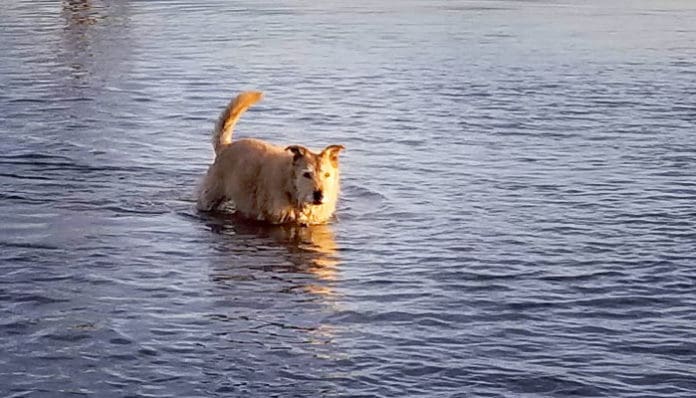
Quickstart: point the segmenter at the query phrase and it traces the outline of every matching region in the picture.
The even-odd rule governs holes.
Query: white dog
[[[238,213],[245,217],[276,224],[286,223],[315,224],[326,223],[334,213],[339,192],[339,152],[345,148],[341,145],[329,145],[317,154],[304,146],[294,145],[283,148],[255,139],[243,139],[232,142],[233,128],[243,112],[262,98],[262,92],[243,92],[230,102],[219,118],[214,130],[213,141],[216,157],[214,162],[209,168],[198,194],[198,209],[205,211],[215,210],[221,203],[229,200],[233,202]]]

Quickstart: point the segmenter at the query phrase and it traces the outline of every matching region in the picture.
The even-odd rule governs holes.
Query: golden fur
[[[303,146],[293,145],[284,148],[255,139],[243,139],[232,142],[233,129],[240,116],[252,105],[262,99],[262,92],[243,92],[230,102],[216,124],[213,137],[216,159],[209,169],[199,190],[197,206],[201,211],[214,211],[221,203],[231,200],[240,214],[245,217],[275,224],[289,223],[310,224],[321,224],[329,221],[335,210],[339,192],[339,172],[338,153],[345,148],[341,145],[331,145],[316,153]]]

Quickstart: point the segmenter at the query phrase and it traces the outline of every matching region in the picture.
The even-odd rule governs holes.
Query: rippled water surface
[[[692,1],[567,2],[527,1],[196,1],[1,1],[0,7],[0,395],[15,397],[72,396],[118,397],[339,396],[411,397],[520,396],[693,397],[696,392],[696,6]],[[243,116],[235,135],[314,146],[343,143],[343,196],[335,223],[311,228],[269,227],[241,222],[229,214],[205,215],[194,211],[193,190],[212,158],[210,132],[217,114],[231,97],[243,89],[263,89],[267,98]]]

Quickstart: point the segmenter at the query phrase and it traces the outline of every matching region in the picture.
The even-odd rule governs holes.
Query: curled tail
[[[247,91],[240,94],[230,102],[220,116],[216,124],[213,137],[213,144],[216,155],[226,146],[230,144],[234,127],[236,123],[244,112],[252,105],[260,100],[263,96],[262,92],[252,91]]]

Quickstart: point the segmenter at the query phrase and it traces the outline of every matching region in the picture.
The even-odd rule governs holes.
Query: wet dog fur
[[[341,145],[329,145],[318,153],[300,145],[281,147],[256,139],[242,139],[232,142],[233,129],[243,112],[263,97],[261,92],[249,91],[240,94],[230,102],[220,116],[213,133],[213,141],[216,157],[203,180],[198,193],[197,208],[202,211],[213,211],[225,202],[232,201],[237,212],[247,218],[277,224],[289,223],[306,224],[322,224],[328,222],[334,213],[339,194],[339,152],[345,148]]]

